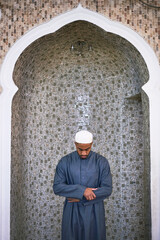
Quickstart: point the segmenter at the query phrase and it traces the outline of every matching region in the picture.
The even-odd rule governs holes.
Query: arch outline
[[[0,166],[0,210],[1,214],[0,219],[0,239],[6,240],[10,240],[10,189],[11,145],[11,106],[13,97],[18,89],[14,82],[12,77],[15,65],[21,53],[32,43],[39,38],[45,35],[56,32],[57,30],[70,23],[80,20],[92,23],[106,31],[121,36],[130,42],[141,54],[147,66],[149,73],[149,81],[142,87],[148,96],[149,97],[150,111],[150,143],[151,157],[150,155],[151,163],[151,204],[152,226],[152,240],[158,240],[160,235],[160,220],[159,216],[160,208],[160,160],[160,150],[159,146],[160,138],[160,112],[159,108],[160,104],[160,69],[157,57],[152,49],[140,35],[129,28],[118,22],[113,21],[97,13],[84,8],[80,4],[78,7],[68,12],[62,14],[54,18],[48,22],[40,25],[32,29],[19,39],[15,43],[8,52],[3,62],[0,72],[0,84],[2,87],[2,92],[0,95],[0,113],[1,111],[0,120]]]

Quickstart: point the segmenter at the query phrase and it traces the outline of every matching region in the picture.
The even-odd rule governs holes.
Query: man
[[[56,170],[53,187],[54,193],[60,196],[66,197],[64,205],[62,224],[62,240],[106,240],[105,224],[105,220],[104,205],[103,200],[111,194],[112,190],[112,181],[109,164],[106,158],[97,153],[91,151],[93,140],[93,135],[89,132],[84,130],[76,133],[75,140],[76,151],[69,154],[62,158],[58,164]]]

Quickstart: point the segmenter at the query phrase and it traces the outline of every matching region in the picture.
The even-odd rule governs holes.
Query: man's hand
[[[79,202],[80,200],[79,199],[71,198],[67,198],[68,202],[72,203],[75,202]]]
[[[96,198],[96,196],[94,192],[93,191],[93,190],[97,190],[97,188],[86,188],[84,193],[84,197],[88,200],[92,200]]]

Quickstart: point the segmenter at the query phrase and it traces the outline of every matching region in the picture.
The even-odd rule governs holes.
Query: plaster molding
[[[152,240],[158,240],[160,235],[160,217],[159,219],[160,205],[160,149],[159,145],[160,139],[160,83],[160,69],[157,57],[152,49],[140,35],[122,24],[111,20],[95,12],[85,9],[80,4],[78,7],[68,12],[62,14],[54,18],[48,22],[40,25],[32,29],[19,39],[15,43],[8,52],[3,62],[0,73],[0,84],[3,90],[0,96],[0,160],[0,213],[1,211],[0,220],[0,239],[6,240],[10,240],[10,179],[11,151],[11,106],[13,97],[18,89],[14,82],[12,77],[15,65],[21,53],[32,43],[39,38],[47,34],[53,33],[67,24],[80,20],[89,22],[98,26],[108,32],[113,33],[122,37],[129,41],[141,54],[147,66],[149,73],[149,80],[143,87],[143,89],[147,94],[149,98],[150,108],[150,138],[151,160],[151,195],[152,227]]]

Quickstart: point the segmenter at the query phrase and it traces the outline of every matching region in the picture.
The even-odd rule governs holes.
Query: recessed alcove
[[[74,150],[73,138],[75,133],[80,129],[87,129],[94,133],[94,141],[93,150],[98,152],[107,157],[111,166],[113,178],[113,192],[110,198],[105,200],[106,222],[106,227],[108,239],[150,239],[150,190],[149,185],[150,181],[149,124],[149,109],[148,98],[141,88],[148,80],[149,76],[145,62],[140,54],[131,43],[119,36],[105,31],[90,23],[83,21],[76,21],[65,26],[54,33],[46,35],[38,39],[25,49],[18,59],[14,69],[13,78],[19,89],[12,102],[12,138],[11,179],[11,239],[32,239],[36,240],[43,239],[60,239],[60,227],[64,199],[54,195],[52,189],[54,173],[56,165],[62,156]]]

